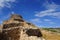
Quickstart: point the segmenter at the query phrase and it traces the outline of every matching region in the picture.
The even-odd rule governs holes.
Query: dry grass
[[[48,31],[42,30],[43,37],[47,40],[60,40],[60,33],[53,33]]]

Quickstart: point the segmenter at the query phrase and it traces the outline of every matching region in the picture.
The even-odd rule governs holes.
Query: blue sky
[[[15,13],[16,14],[22,15],[24,19],[25,20],[34,24],[39,27],[55,27],[53,28],[59,27],[60,29],[60,0],[0,0],[0,24],[2,24],[4,20],[5,20],[9,19],[10,15]]]

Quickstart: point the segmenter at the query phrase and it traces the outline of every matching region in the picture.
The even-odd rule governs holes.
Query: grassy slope
[[[43,35],[43,37],[47,40],[60,40],[60,33],[55,31],[51,31],[44,29],[41,30],[41,31]],[[60,29],[59,28],[59,30],[60,30]]]
[[[43,29],[48,31],[60,33],[60,28],[43,28]]]

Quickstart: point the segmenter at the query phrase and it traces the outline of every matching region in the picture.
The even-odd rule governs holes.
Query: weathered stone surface
[[[42,37],[42,35],[39,29],[28,29],[26,32],[27,35],[29,36],[33,36]]]
[[[0,34],[2,31],[3,25],[0,25]]]

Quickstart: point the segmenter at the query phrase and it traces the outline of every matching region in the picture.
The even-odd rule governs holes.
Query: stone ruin
[[[36,28],[38,27],[33,28],[32,24],[30,23],[25,22],[22,17],[22,16],[16,14],[12,14],[11,18],[9,20],[5,21],[4,21],[2,25],[3,25],[2,28],[3,26],[2,31],[0,34],[0,40],[43,40],[42,34],[40,30],[41,29]],[[30,25],[31,25],[31,26],[30,27]]]

